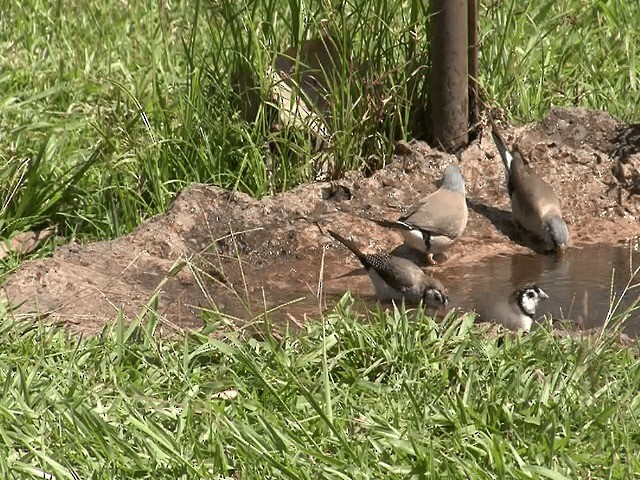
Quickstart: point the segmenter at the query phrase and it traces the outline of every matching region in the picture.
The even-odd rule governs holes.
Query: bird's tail
[[[503,138],[500,134],[493,120],[490,117],[490,122],[492,130],[492,137],[500,155],[506,170],[507,180],[509,175],[511,164],[513,157],[505,142]]]
[[[411,230],[412,228],[404,222],[400,221],[391,221],[382,219],[368,218],[371,221],[383,227],[395,229],[400,230]]]
[[[336,233],[329,229],[327,229],[327,233],[333,237],[333,238],[341,243],[351,251],[359,260],[363,261],[365,255],[358,247],[353,241],[349,240],[342,236]]]

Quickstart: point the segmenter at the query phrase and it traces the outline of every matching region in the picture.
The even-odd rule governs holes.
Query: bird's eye
[[[441,303],[445,303],[445,300],[442,293],[438,290],[434,289],[428,289],[430,290],[426,291],[424,297],[425,301],[430,297],[438,303],[443,304]]]
[[[530,298],[534,298],[536,294],[532,291],[528,291],[527,294],[528,297]]]

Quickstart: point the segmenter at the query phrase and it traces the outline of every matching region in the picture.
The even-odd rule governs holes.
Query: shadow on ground
[[[303,323],[348,289],[358,296],[372,300],[373,290],[359,264],[346,250],[321,234],[314,222],[341,233],[354,236],[365,251],[390,251],[401,244],[401,237],[366,219],[372,216],[393,219],[401,215],[401,206],[408,206],[434,190],[444,167],[456,159],[421,142],[413,142],[385,168],[367,177],[354,171],[337,183],[312,183],[261,201],[210,186],[195,185],[180,193],[167,213],[147,221],[129,235],[113,241],[83,245],[71,244],[58,249],[51,258],[29,261],[7,279],[3,290],[19,316],[38,315],[62,322],[77,331],[97,332],[120,311],[130,318],[146,313],[155,294],[163,325],[168,329],[201,326],[204,318],[216,318],[216,311],[224,311],[239,324],[259,320],[264,312],[274,307],[273,318],[284,322]],[[523,153],[530,155],[532,165],[559,193],[575,247],[597,244],[618,244],[640,233],[640,208],[634,184],[640,162],[637,152],[626,155],[622,174],[614,169],[626,137],[619,134],[627,127],[605,113],[576,109],[552,110],[540,125],[504,129],[508,143],[517,141]],[[446,253],[446,260],[430,269],[435,276],[446,277],[447,269],[470,270],[491,257],[528,253],[533,246],[523,242],[511,223],[501,162],[487,135],[462,153],[461,168],[467,182],[470,216],[467,230],[459,242]],[[636,152],[637,145],[626,150]],[[321,290],[321,302],[315,295]]]

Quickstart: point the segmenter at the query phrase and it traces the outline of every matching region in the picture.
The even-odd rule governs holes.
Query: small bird
[[[559,198],[548,184],[537,175],[525,164],[521,154],[517,151],[510,152],[504,140],[498,131],[495,123],[491,119],[492,135],[505,167],[505,171],[508,193],[510,198],[513,218],[524,229],[543,241],[545,251],[553,251],[558,255],[564,253],[569,244],[569,234],[567,226],[563,218]]]
[[[549,297],[537,284],[531,284],[514,291],[510,296],[507,302],[493,304],[488,310],[488,312],[481,314],[482,320],[490,320],[503,325],[511,330],[521,330],[529,332],[531,328],[538,304],[542,300]]]
[[[412,206],[407,213],[396,221],[373,220],[380,225],[400,230],[406,244],[415,249],[427,253],[429,263],[434,264],[433,254],[444,252],[461,236],[466,227],[468,219],[468,210],[465,195],[465,183],[459,167],[452,164],[445,169],[440,188]]]
[[[446,307],[448,299],[444,285],[434,277],[428,276],[414,263],[407,259],[386,254],[365,254],[353,242],[330,230],[326,230],[330,235],[350,250],[360,261],[365,268],[374,286],[378,299],[382,301],[389,300],[404,300],[414,303],[422,301],[424,306],[432,308]]]

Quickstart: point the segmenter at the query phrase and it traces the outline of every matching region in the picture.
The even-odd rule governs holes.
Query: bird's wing
[[[444,189],[440,189],[412,207],[399,221],[404,222],[421,230],[429,232],[433,235],[442,235],[454,238],[460,235],[466,226],[468,214],[465,197],[459,193]]]
[[[510,186],[514,216],[518,215],[523,218],[516,218],[521,223],[541,223],[543,218],[548,216],[557,215],[561,216],[561,209],[559,199],[549,184],[548,184],[527,166],[523,163],[521,159],[516,157],[512,165],[512,172]]]
[[[392,274],[387,278],[383,277],[387,282],[396,289],[402,292],[406,292],[417,287],[422,284],[422,278],[425,274],[415,263],[407,259],[399,257],[389,257],[389,261],[393,266]]]
[[[415,228],[400,221],[393,221],[382,219],[368,218],[372,221],[379,225],[384,227],[389,228],[404,230],[410,230]]]

